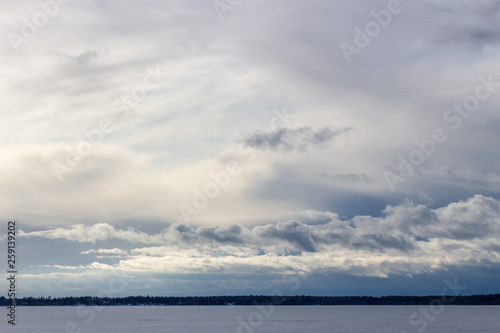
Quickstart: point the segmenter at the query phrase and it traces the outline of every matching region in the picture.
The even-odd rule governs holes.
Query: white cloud
[[[97,241],[104,241],[115,238],[135,243],[138,242],[147,244],[150,243],[157,243],[162,242],[163,239],[161,235],[155,236],[151,236],[141,232],[138,232],[132,229],[124,230],[118,230],[106,223],[99,223],[91,226],[87,226],[80,224],[74,225],[69,228],[55,228],[51,230],[26,233],[20,233],[20,236],[30,237],[35,236],[53,239],[64,239],[72,241],[95,243]]]
[[[90,254],[94,253],[103,254],[122,255],[126,254],[129,252],[122,249],[116,248],[112,248],[114,249],[98,249],[96,250],[94,249],[80,252],[80,254]]]

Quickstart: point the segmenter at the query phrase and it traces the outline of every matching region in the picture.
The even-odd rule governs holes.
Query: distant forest
[[[425,305],[434,304],[467,305],[500,305],[500,294],[493,294],[489,295],[453,296],[385,296],[381,297],[355,296],[308,296],[304,295],[288,296],[257,296],[253,295],[237,296],[198,296],[184,297],[162,296],[134,296],[110,298],[106,297],[92,297],[88,296],[80,297],[24,297],[16,300],[16,306],[76,306],[80,305],[93,306],[177,306],[236,305],[267,305],[271,304],[278,305]],[[0,300],[0,306],[6,306],[10,305],[10,300],[2,296]]]

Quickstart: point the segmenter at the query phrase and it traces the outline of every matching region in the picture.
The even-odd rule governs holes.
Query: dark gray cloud
[[[346,133],[353,128],[346,128],[334,130],[329,127],[325,127],[321,129],[314,130],[307,126],[304,127],[296,128],[279,128],[272,132],[268,133],[259,132],[255,133],[244,140],[245,145],[254,148],[263,150],[284,151],[307,151],[310,146],[325,146],[332,142],[340,135]]]
[[[182,223],[177,223],[179,224],[173,224],[169,229],[173,230],[178,233],[177,237],[184,243],[190,243],[196,240],[196,235],[194,230],[189,225]]]
[[[406,251],[415,248],[414,240],[408,237],[401,234],[397,235],[391,234],[387,232],[382,234],[372,234],[366,235],[362,238],[353,242],[352,245],[356,248],[370,251],[384,249],[394,249],[402,251]]]
[[[241,244],[244,242],[242,238],[242,229],[239,225],[223,226],[203,226],[196,228],[184,223],[175,223],[165,230],[164,235],[168,234],[172,234],[176,243],[180,241],[181,244],[192,245],[216,242],[214,243],[232,243]]]
[[[500,43],[500,1],[496,0],[488,0],[484,1],[479,1],[464,3],[441,5],[438,8],[443,12],[449,14],[449,19],[445,21],[444,25],[435,37],[435,41],[439,43],[448,43],[452,42],[462,44],[467,44],[475,48],[482,48],[488,45],[495,45]]]
[[[275,225],[258,226],[253,229],[253,232],[260,237],[271,240],[274,239],[286,241],[297,246],[299,250],[302,250],[310,252],[316,252],[316,246],[311,233],[311,226],[295,221],[288,221],[283,223],[279,223]]]
[[[60,58],[69,60],[74,62],[80,65],[85,65],[96,59],[105,55],[108,51],[106,48],[100,49],[93,48],[95,49],[88,50],[80,53],[76,55],[72,55],[61,51],[51,51],[51,55],[52,54]]]
[[[199,227],[196,231],[197,234],[201,235],[204,239],[221,243],[244,243],[241,237],[242,229],[239,225],[233,225],[228,227],[208,226]]]

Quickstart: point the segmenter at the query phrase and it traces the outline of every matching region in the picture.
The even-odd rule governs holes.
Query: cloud
[[[67,266],[59,265],[37,265],[34,267],[49,268],[55,268],[63,270],[74,270],[87,268],[84,266],[71,266],[65,265]]]
[[[482,48],[488,45],[496,45],[500,43],[500,1],[496,0],[485,0],[472,3],[462,2],[446,5],[440,4],[438,8],[442,11],[448,13],[449,18],[445,22],[443,26],[435,38],[436,42],[441,43],[448,43],[452,42],[462,44],[467,44],[476,48]]]
[[[245,145],[256,149],[265,150],[269,149],[275,151],[300,151],[304,152],[308,150],[310,146],[318,146],[323,147],[334,141],[340,135],[348,132],[353,128],[347,128],[334,130],[328,127],[316,130],[316,131],[306,126],[307,127],[293,128],[279,128],[269,133],[258,132],[250,136],[243,141]]]
[[[112,248],[114,249],[99,249],[95,250],[95,249],[84,251],[83,251],[79,254],[89,254],[93,253],[104,254],[110,254],[115,255],[126,254],[129,252],[127,251],[122,249],[116,248]]]
[[[289,243],[296,245],[298,249],[310,252],[314,252],[317,250],[311,235],[311,227],[297,221],[288,221],[283,223],[279,223],[275,225],[259,226],[254,228],[253,232],[261,238],[268,239],[272,242],[274,240],[283,240]]]
[[[99,241],[106,241],[110,239],[118,239],[134,243],[138,242],[146,244],[161,242],[161,236],[151,236],[145,233],[136,231],[132,228],[125,230],[115,229],[115,227],[105,223],[99,223],[89,226],[81,224],[74,225],[69,228],[54,228],[50,230],[26,233],[20,232],[20,236],[31,237],[42,237],[52,239],[65,239],[70,241],[87,242],[94,244]]]
[[[64,51],[52,50],[50,53],[60,58],[72,61],[80,65],[85,65],[89,63],[93,60],[103,56],[109,51],[104,48],[101,49],[95,48],[93,49],[84,51],[75,55],[73,55],[63,52]]]
[[[416,205],[408,201],[401,205],[387,207],[381,217],[357,216],[349,220],[340,220],[336,214],[328,212],[300,211],[297,216],[307,216],[310,222],[315,218],[321,221],[328,217],[330,221],[317,224],[308,224],[295,220],[258,226],[251,228],[234,225],[225,227],[213,226],[194,227],[184,224],[173,224],[159,234],[151,235],[132,229],[118,229],[106,224],[87,226],[80,225],[52,230],[21,233],[21,237],[40,237],[93,243],[114,238],[137,244],[150,244],[155,246],[138,248],[127,251],[117,248],[82,251],[81,254],[119,254],[123,256],[118,265],[102,264],[97,261],[90,268],[110,269],[115,268],[144,271],[149,269],[169,272],[206,271],[250,271],[264,267],[280,272],[291,269],[303,272],[312,272],[324,269],[341,271],[370,276],[386,276],[391,272],[407,273],[412,274],[435,269],[443,269],[449,266],[500,264],[500,256],[491,254],[491,249],[500,247],[500,201],[489,197],[477,195],[465,201],[454,202],[444,207],[432,209],[424,205]]]
[[[8,195],[3,198],[4,209],[28,224],[42,226],[65,226],[102,219],[112,224],[129,219],[153,220],[168,223],[183,220],[178,208],[180,203],[191,204],[194,188],[200,189],[211,180],[207,173],[207,163],[226,150],[244,132],[247,148],[271,151],[298,151],[302,154],[259,154],[205,210],[191,219],[197,224],[257,224],[263,221],[276,221],[279,211],[302,207],[318,210],[334,210],[341,215],[354,216],[358,207],[349,212],[330,204],[349,192],[349,202],[369,197],[374,203],[370,214],[389,203],[398,202],[414,189],[430,194],[435,201],[442,204],[477,193],[496,195],[499,185],[457,193],[451,190],[431,191],[435,179],[414,175],[392,195],[381,177],[386,166],[395,164],[399,154],[413,151],[415,138],[425,138],[435,126],[448,126],[435,123],[450,104],[466,97],[438,93],[435,88],[445,89],[474,86],[476,76],[492,72],[494,80],[498,80],[494,58],[443,50],[436,58],[435,46],[422,43],[446,30],[440,24],[466,26],[491,12],[486,25],[494,27],[494,6],[492,1],[482,1],[469,5],[464,0],[445,11],[433,10],[421,2],[412,2],[359,54],[352,55],[355,66],[347,66],[338,46],[341,40],[353,44],[354,26],[364,27],[373,9],[376,13],[387,6],[387,2],[351,3],[319,1],[317,7],[304,4],[290,6],[281,0],[270,6],[261,2],[250,8],[238,7],[222,24],[211,6],[197,6],[180,0],[167,4],[151,0],[144,8],[129,0],[126,7],[111,3],[106,10],[96,3],[75,3],[62,9],[57,17],[15,54],[8,44],[0,52],[9,64],[8,80],[1,79],[5,110],[18,109],[16,113],[2,112],[2,155],[5,159],[0,176],[0,182]],[[498,163],[491,160],[492,154],[471,159],[471,153],[493,151],[494,140],[479,141],[477,136],[461,130],[465,145],[450,137],[422,167],[435,163],[456,169],[472,166],[484,174],[498,175]],[[117,119],[115,131],[104,135],[101,143],[59,182],[51,165],[54,161],[66,164],[69,146],[73,151],[104,118]],[[142,83],[147,68],[157,66],[170,74],[158,88],[147,92],[147,97],[134,108],[124,120],[112,105],[121,100],[119,110],[125,109],[127,96]],[[32,8],[14,4],[1,13],[6,29],[21,34],[20,17],[32,17]],[[272,132],[254,133],[255,128],[271,127],[277,116],[272,110],[284,106],[295,116],[289,124]],[[485,122],[499,108],[493,94],[467,122]],[[345,137],[337,129],[357,128],[344,145],[336,145],[336,159],[319,149]],[[279,162],[293,167],[296,172],[286,174],[275,168]],[[266,193],[278,183],[284,190],[264,197],[253,194]],[[306,168],[315,168],[324,172],[309,176]],[[172,31],[168,40],[163,39],[163,31]],[[303,193],[320,193],[317,198]],[[243,159],[250,155],[233,153]],[[445,183],[456,185],[451,178]],[[428,24],[421,25],[423,16]]]
[[[242,229],[239,225],[233,225],[226,228],[214,227],[201,227],[196,230],[196,233],[206,239],[209,240],[221,243],[244,243],[241,237]]]

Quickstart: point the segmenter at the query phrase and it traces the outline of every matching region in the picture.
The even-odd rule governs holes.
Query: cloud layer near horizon
[[[132,228],[120,229],[105,223],[89,225],[74,225],[68,228],[58,228],[19,234],[24,238],[34,238],[38,237],[93,244],[94,248],[80,253],[87,254],[119,256],[118,264],[110,265],[95,260],[87,268],[114,268],[129,271],[148,271],[162,273],[194,273],[199,270],[206,272],[248,272],[264,269],[279,273],[294,272],[309,274],[330,270],[348,272],[356,275],[386,277],[390,274],[417,274],[459,266],[500,265],[500,257],[497,252],[500,248],[500,201],[487,197],[477,195],[467,200],[458,202],[436,209],[410,203],[398,206],[388,206],[381,217],[357,216],[349,220],[342,220],[330,212],[321,213],[330,217],[330,222],[314,224],[293,220],[250,228],[237,225],[225,226],[203,226],[195,227],[182,223],[173,224],[158,234],[149,234]],[[117,248],[99,248],[112,239],[131,243],[137,247],[128,250]],[[314,216],[314,212],[297,212],[304,219]]]

